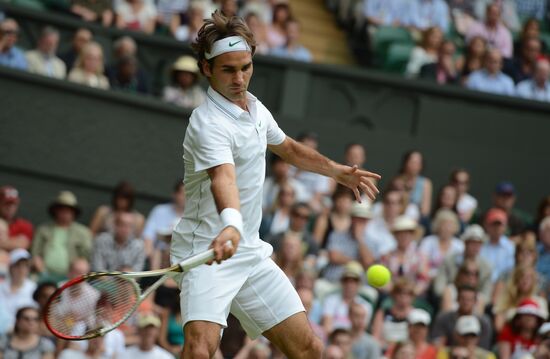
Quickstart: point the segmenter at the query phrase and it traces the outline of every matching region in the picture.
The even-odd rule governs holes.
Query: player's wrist
[[[244,231],[243,226],[243,220],[240,211],[234,208],[226,208],[221,211],[220,216],[222,222],[223,228],[232,227],[238,232],[242,239]]]

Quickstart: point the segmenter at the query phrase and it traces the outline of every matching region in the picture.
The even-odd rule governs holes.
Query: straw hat
[[[56,199],[50,204],[49,209],[49,214],[53,217],[56,209],[60,207],[66,207],[70,208],[74,211],[75,217],[80,216],[81,210],[78,204],[76,196],[72,192],[68,191],[61,191],[58,195]]]

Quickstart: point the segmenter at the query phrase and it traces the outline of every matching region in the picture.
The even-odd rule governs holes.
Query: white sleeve
[[[189,124],[189,145],[187,150],[193,159],[195,173],[204,170],[223,164],[234,164],[232,149],[232,140],[227,128],[220,124],[214,124],[213,121],[200,121]]]
[[[269,116],[268,122],[267,127],[268,125],[267,132],[267,144],[272,145],[279,145],[285,140],[286,136],[284,132],[280,129],[277,123],[272,116]]]

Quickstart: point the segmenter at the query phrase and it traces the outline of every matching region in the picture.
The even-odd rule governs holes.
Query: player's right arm
[[[239,193],[236,180],[235,168],[233,164],[226,163],[207,169],[211,182],[211,189],[218,212],[222,217],[222,222],[224,215],[221,213],[229,209],[229,213],[233,210],[240,211],[240,206]],[[238,224],[225,226],[214,240],[211,245],[215,253],[215,261],[219,263],[223,260],[230,258],[235,252],[241,237],[239,230],[242,230],[242,220],[241,223],[241,228],[237,228]],[[227,241],[231,241],[232,247],[225,245]]]

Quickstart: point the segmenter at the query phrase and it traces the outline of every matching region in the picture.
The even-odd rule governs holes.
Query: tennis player
[[[247,90],[253,72],[254,36],[242,19],[236,17],[226,18],[218,11],[203,25],[193,46],[198,54],[200,70],[208,79],[210,86],[207,93],[207,100],[192,113],[183,143],[187,202],[182,219],[175,228],[172,241],[171,256],[174,263],[210,247],[214,248],[217,264],[197,267],[181,277],[181,309],[185,338],[182,358],[191,359],[210,358],[214,356],[229,312],[234,313],[251,339],[263,335],[276,345],[288,358],[321,358],[322,343],[312,332],[299,297],[288,279],[270,258],[272,247],[260,239],[258,233],[262,212],[262,190],[265,174],[265,157],[267,148],[298,168],[331,177],[353,190],[358,201],[362,192],[372,199],[379,192],[369,178],[380,179],[377,174],[336,163],[287,136],[278,126],[268,109]],[[231,247],[224,245],[228,240],[232,243]]]

